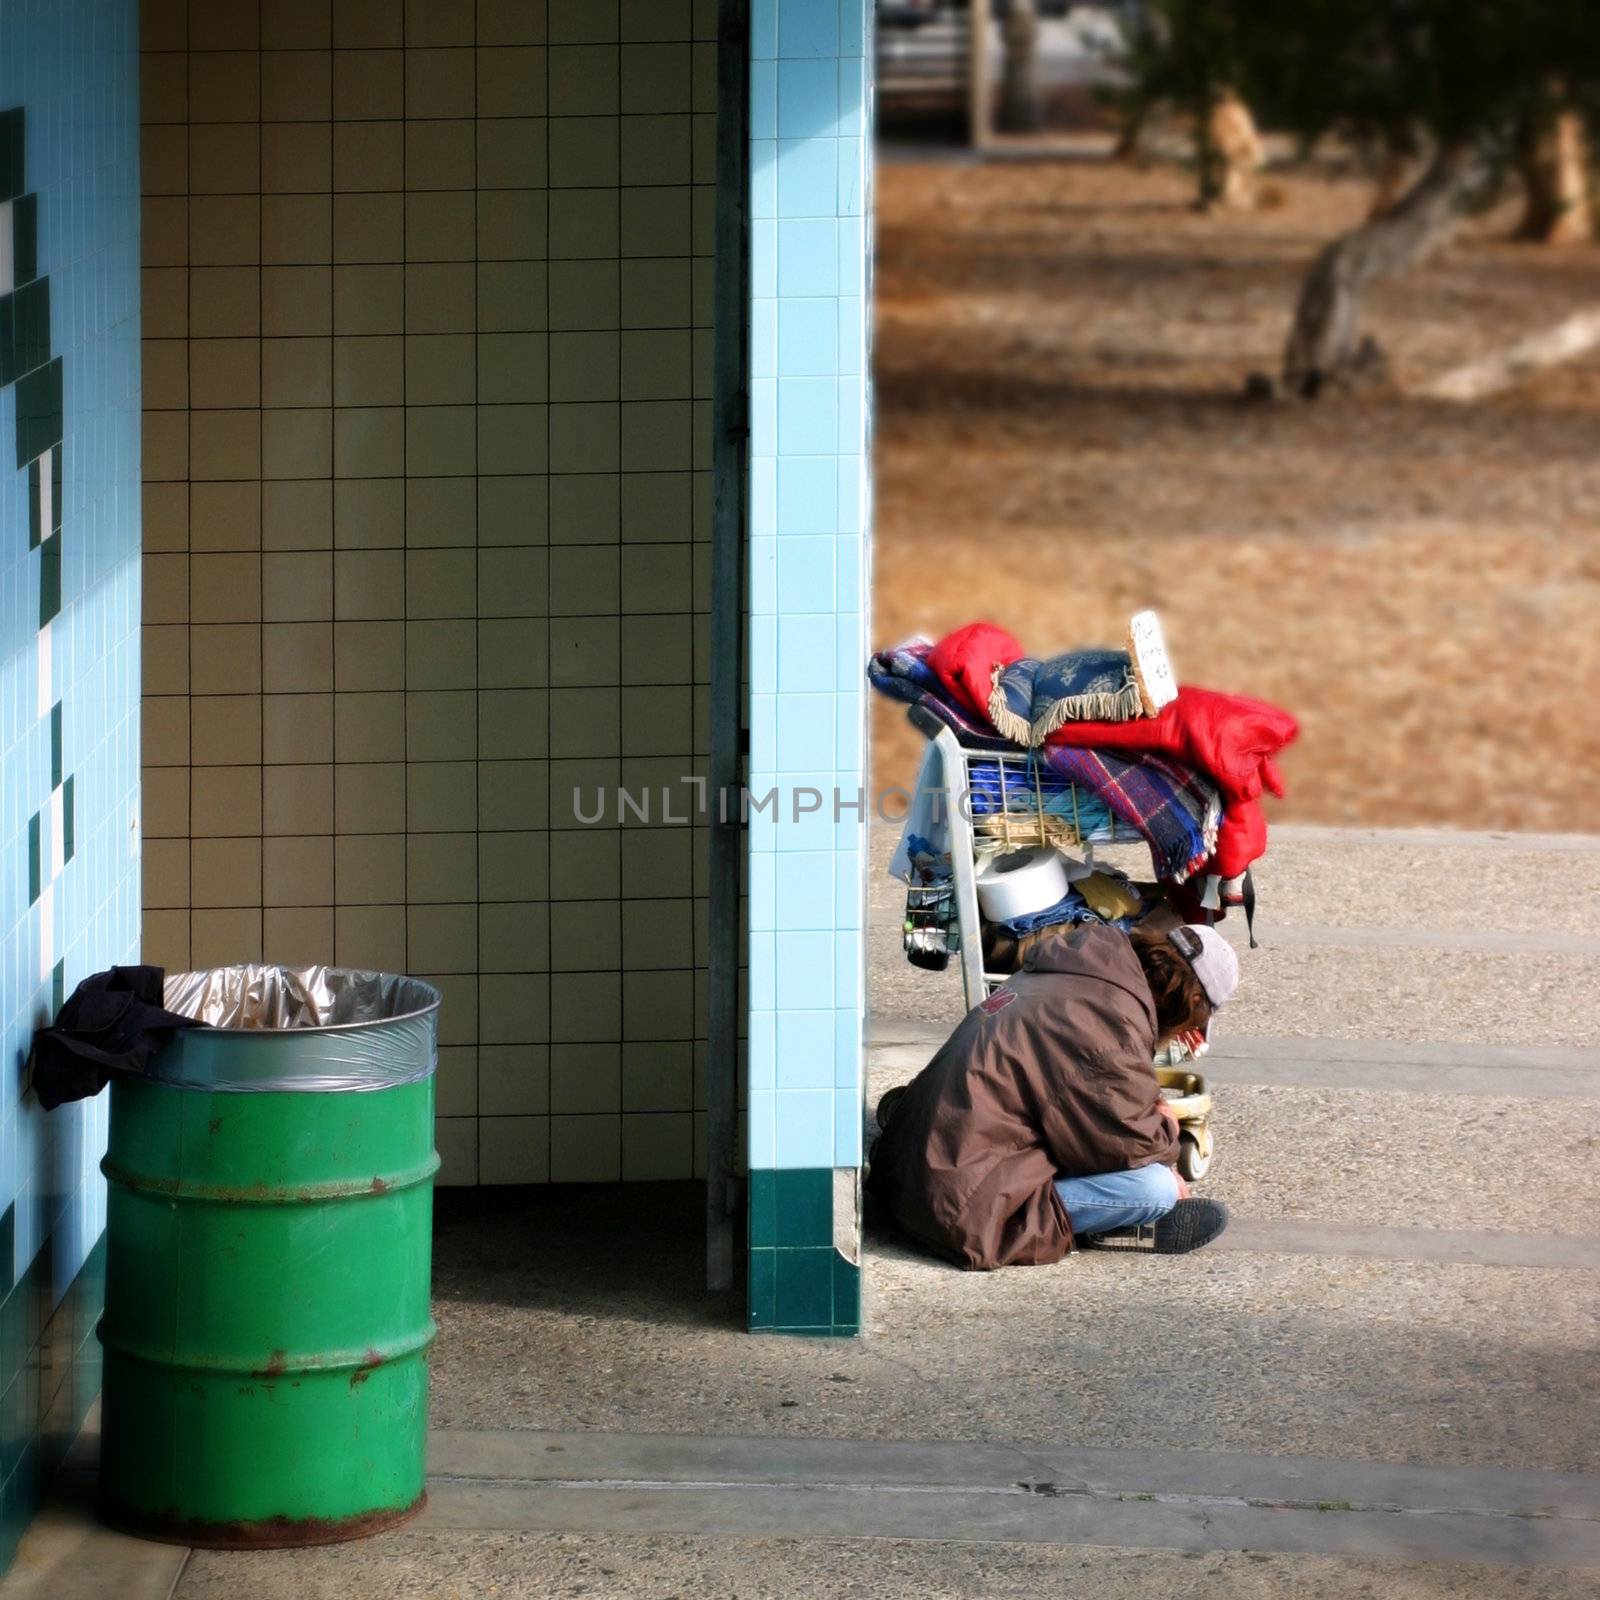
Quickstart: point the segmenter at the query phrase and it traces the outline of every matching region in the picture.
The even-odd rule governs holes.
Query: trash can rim
[[[226,1035],[230,1040],[256,1039],[281,1041],[287,1038],[299,1039],[311,1036],[358,1032],[421,1018],[439,1010],[443,997],[437,987],[425,979],[402,973],[391,973],[373,968],[328,965],[321,969],[329,975],[371,977],[393,980],[397,984],[413,986],[430,997],[422,1005],[394,1014],[345,1022],[283,1027],[248,1027],[220,1024],[204,1024],[206,1033],[210,1036]],[[208,972],[250,968],[295,972],[309,970],[285,963],[263,962],[237,962],[166,975],[167,982],[196,977]]]

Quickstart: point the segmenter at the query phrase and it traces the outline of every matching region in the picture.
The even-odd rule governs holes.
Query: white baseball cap
[[[1173,929],[1168,935],[1169,941],[1191,965],[1214,1009],[1221,1009],[1237,989],[1239,978],[1238,954],[1213,926],[1185,924]]]

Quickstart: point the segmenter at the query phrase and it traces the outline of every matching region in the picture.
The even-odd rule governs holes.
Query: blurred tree
[[[1382,352],[1359,328],[1363,296],[1370,283],[1420,264],[1452,237],[1465,214],[1492,195],[1526,152],[1551,136],[1564,118],[1600,103],[1600,52],[1590,0],[1264,0],[1148,0],[1148,22],[1135,28],[1129,63],[1137,94],[1198,98],[1234,86],[1267,122],[1295,134],[1306,147],[1328,134],[1399,164],[1410,153],[1421,155],[1414,176],[1384,209],[1324,248],[1306,271],[1284,353],[1281,380],[1288,392],[1309,397],[1383,371]]]
[[[1427,150],[1418,174],[1386,210],[1327,246],[1314,261],[1302,286],[1283,360],[1282,382],[1291,392],[1307,396],[1382,370],[1381,351],[1359,331],[1362,294],[1373,281],[1417,265],[1448,241],[1468,211],[1494,194],[1533,128],[1543,138],[1563,114],[1577,110],[1600,89],[1600,60],[1582,0],[1307,0],[1256,0],[1246,78],[1270,94],[1271,113],[1307,141],[1329,133],[1390,151]]]
[[[1551,114],[1528,116],[1519,131],[1518,160],[1526,198],[1525,210],[1517,231],[1520,238],[1543,243],[1573,243],[1593,238],[1593,218],[1590,200],[1590,159],[1583,119],[1577,111],[1558,108]]]
[[[1245,207],[1254,203],[1254,178],[1263,157],[1252,114],[1237,89],[1243,74],[1243,53],[1239,39],[1244,9],[1240,0],[1151,0],[1124,10],[1126,86],[1109,91],[1109,98],[1120,107],[1125,122],[1117,153],[1123,157],[1135,157],[1153,111],[1168,104],[1187,114],[1193,123],[1199,204],[1203,210],[1217,204]]]

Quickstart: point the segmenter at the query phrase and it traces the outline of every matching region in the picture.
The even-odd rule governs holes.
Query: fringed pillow
[[[1026,657],[997,672],[986,710],[996,730],[1016,743],[1031,747],[1043,744],[1050,734],[1069,721],[1123,722],[1146,715],[1148,710],[1128,651],[1095,649],[1069,652],[1044,660]]]

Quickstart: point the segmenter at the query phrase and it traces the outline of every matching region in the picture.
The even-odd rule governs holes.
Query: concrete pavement
[[[699,1196],[692,1187],[442,1194],[436,1248],[434,1506],[412,1528],[353,1548],[189,1559],[174,1591],[183,1600],[221,1596],[680,1595],[1189,1597],[1578,1597],[1600,1582],[1600,1407],[1593,1380],[1600,1285],[1600,1056],[1591,1042],[1600,994],[1598,841],[1279,829],[1261,878],[1260,950],[1245,952],[1245,984],[1211,1059],[1219,1149],[1206,1189],[1229,1200],[1238,1221],[1220,1248],[1186,1259],[1085,1254],[1049,1269],[970,1276],[929,1260],[877,1225],[867,1233],[865,1338],[851,1342],[754,1339],[740,1331],[737,1302],[700,1290]],[[898,955],[899,893],[873,873],[873,1093],[912,1076],[962,1009],[956,984],[909,968]]]

